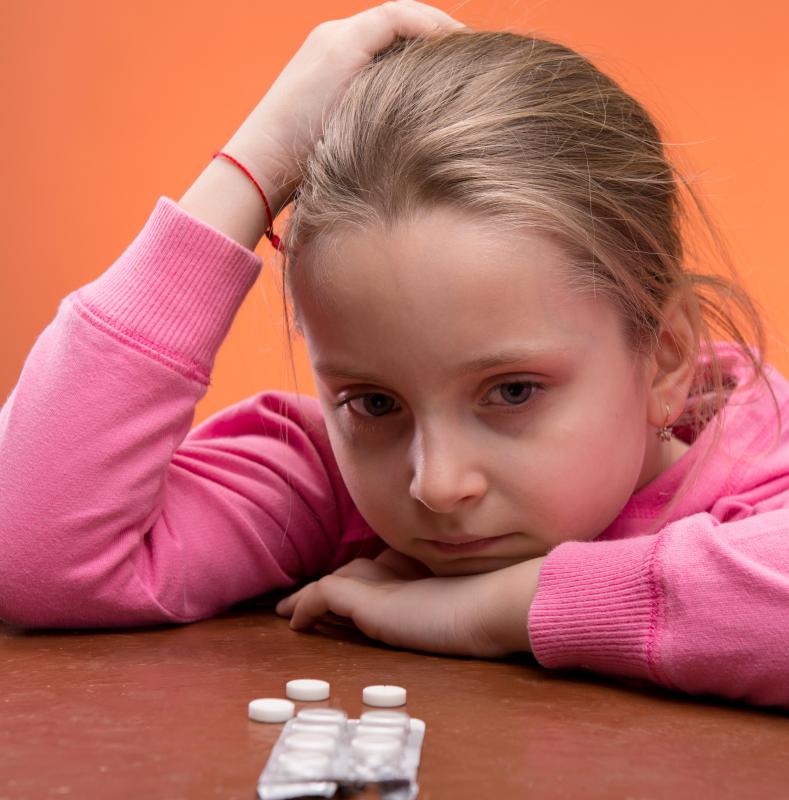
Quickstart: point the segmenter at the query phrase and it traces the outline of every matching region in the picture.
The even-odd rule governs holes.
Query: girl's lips
[[[435,540],[425,539],[424,541],[430,546],[440,552],[449,553],[467,553],[476,552],[485,549],[514,535],[514,533],[509,533],[504,535],[479,539],[463,543],[451,543]]]

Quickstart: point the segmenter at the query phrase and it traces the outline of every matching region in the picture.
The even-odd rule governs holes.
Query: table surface
[[[257,697],[283,697],[286,680],[302,677],[326,679],[332,684],[329,701],[297,705],[341,707],[354,719],[363,711],[361,688],[378,683],[406,686],[409,696],[404,710],[427,723],[419,772],[420,800],[483,798],[694,798],[789,798],[789,714],[719,700],[691,698],[638,681],[599,677],[587,671],[546,671],[528,654],[496,661],[438,656],[394,649],[369,640],[353,628],[326,625],[310,632],[295,632],[271,610],[271,598],[240,605],[219,617],[190,625],[95,631],[25,631],[0,623],[0,799],[79,798],[219,798],[255,800],[257,779],[283,726],[248,720],[247,703]],[[357,797],[378,796],[372,789]]]

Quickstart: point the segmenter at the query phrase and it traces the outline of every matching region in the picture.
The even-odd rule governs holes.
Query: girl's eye
[[[348,398],[340,402],[337,407],[347,405],[358,415],[362,417],[383,417],[398,409],[396,402],[391,396],[380,393],[369,393]],[[493,403],[486,401],[486,405],[520,406],[525,404],[543,385],[528,381],[515,381],[498,384],[491,389],[487,396],[497,392],[504,398],[504,403]]]
[[[522,405],[528,401],[541,387],[541,385],[530,381],[517,381],[498,384],[492,388],[491,393],[500,392],[500,396],[504,398],[505,404],[515,406]],[[493,405],[501,405],[494,402]]]
[[[394,399],[387,395],[379,393],[368,393],[370,394],[360,395],[344,400],[340,405],[348,404],[355,412],[361,416],[367,416],[378,417],[383,416],[390,412],[394,403]],[[358,406],[352,405],[358,401],[361,401]]]

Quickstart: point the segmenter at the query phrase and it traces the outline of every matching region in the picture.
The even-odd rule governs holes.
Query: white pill
[[[330,684],[326,681],[314,679],[298,679],[288,681],[286,685],[286,696],[294,700],[305,701],[314,701],[328,699],[330,692]]]
[[[322,723],[344,724],[347,718],[347,713],[341,709],[321,708],[306,708],[300,710],[297,715],[298,719],[303,722],[324,724]]]
[[[368,737],[354,738],[351,743],[351,747],[357,754],[365,756],[391,756],[397,754],[401,749],[401,744],[396,738],[385,736],[372,736]]]
[[[356,727],[354,731],[354,737],[371,736],[386,736],[393,737],[399,740],[405,737],[406,729],[400,726],[394,726],[376,725],[360,723]]]
[[[263,722],[277,723],[284,722],[292,718],[294,714],[295,707],[294,703],[289,700],[278,698],[259,698],[249,702],[248,712],[249,718],[256,721]]]
[[[382,707],[390,707],[401,706],[406,703],[406,689],[402,687],[390,685],[374,685],[363,688],[363,704]]]
[[[376,725],[397,727],[404,729],[408,729],[410,725],[410,718],[408,714],[404,712],[392,711],[366,711],[361,714],[360,719],[360,724]]]
[[[277,761],[277,765],[291,777],[308,778],[320,777],[325,774],[330,763],[330,756],[323,752],[293,749],[282,752]]]
[[[339,737],[341,733],[341,726],[337,724],[324,724],[313,722],[301,722],[298,717],[291,725],[290,730],[294,732],[321,733],[335,737]]]
[[[323,734],[301,733],[294,733],[285,738],[284,744],[287,749],[296,749],[329,753],[333,752],[336,746],[336,742],[333,737]]]

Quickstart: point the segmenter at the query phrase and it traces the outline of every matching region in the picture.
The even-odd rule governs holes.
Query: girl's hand
[[[291,618],[291,628],[298,630],[309,628],[324,618],[336,615],[350,619],[365,635],[394,646],[445,654],[481,657],[499,657],[514,652],[530,651],[527,624],[529,607],[536,592],[538,575],[543,558],[534,559],[489,573],[452,577],[420,577],[418,562],[387,549],[376,560],[355,559],[329,575],[309,584],[277,604],[276,613]]]
[[[434,36],[468,28],[441,10],[416,0],[391,0],[346,18],[325,21],[313,29],[255,109],[227,144],[226,150],[258,175],[272,173],[272,162],[276,165],[281,182],[295,189],[300,177],[299,164],[306,160],[323,128],[323,122],[354,77],[375,55],[399,36],[411,38]]]

